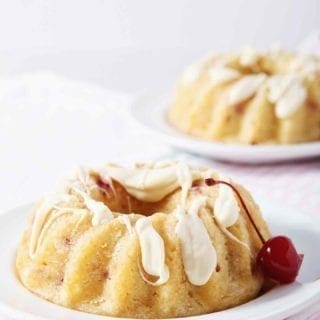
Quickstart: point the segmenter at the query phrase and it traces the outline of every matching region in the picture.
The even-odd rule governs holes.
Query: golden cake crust
[[[85,206],[78,194],[71,202],[63,203],[64,212],[56,217],[46,229],[34,255],[30,257],[30,242],[37,212],[41,202],[37,203],[32,211],[29,225],[23,236],[17,252],[16,267],[21,281],[29,290],[46,299],[60,305],[88,312],[114,316],[140,318],[166,318],[201,314],[225,309],[249,301],[258,295],[264,283],[263,275],[256,266],[254,257],[262,245],[260,240],[238,200],[240,210],[238,220],[226,230],[240,241],[249,246],[250,250],[227,235],[214,217],[212,205],[219,195],[219,188],[207,186],[202,179],[196,179],[188,192],[187,207],[200,197],[206,197],[206,201],[199,210],[198,215],[206,229],[217,254],[217,265],[205,285],[193,285],[186,274],[181,243],[176,231],[177,217],[172,213],[179,204],[182,189],[176,188],[161,200],[153,202],[141,201],[131,195],[120,183],[113,181],[112,189],[105,190],[95,185],[97,174],[90,174],[92,181],[90,195],[94,199],[101,201],[111,209],[115,218],[109,222],[93,225],[92,220],[93,213]],[[153,227],[163,240],[165,251],[165,263],[170,273],[167,281],[160,285],[152,285],[156,278],[144,271],[141,263],[142,253],[138,235],[117,218],[121,216],[128,216],[132,226],[141,218],[149,216],[152,222]],[[257,206],[250,195],[243,187],[234,184],[241,195],[262,235],[268,240],[270,234]],[[57,209],[52,208],[47,217],[47,222]]]

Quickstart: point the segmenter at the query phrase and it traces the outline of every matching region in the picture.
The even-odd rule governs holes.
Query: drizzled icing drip
[[[286,75],[279,75],[271,77],[268,81],[269,92],[268,97],[269,101],[275,104],[275,112],[277,117],[281,119],[286,118],[290,116],[298,110],[298,108],[302,106],[305,101],[307,97],[307,92],[301,81],[297,76],[292,74]]]
[[[227,229],[233,225],[238,221],[240,213],[240,209],[238,203],[236,199],[233,191],[228,185],[224,184],[220,184],[218,187],[219,193],[217,198],[213,205],[214,211],[214,216],[217,223],[223,232],[231,239],[249,249],[248,245],[245,242],[241,241],[236,237]],[[220,181],[224,181],[230,184],[230,179],[220,176]]]
[[[197,170],[190,171],[184,163],[169,163],[168,164],[160,167],[144,167],[127,169],[112,165],[107,165],[105,169],[106,173],[113,179],[122,185],[130,195],[140,200],[148,202],[156,202],[162,199],[181,186],[184,194],[191,186],[193,180],[201,178],[201,172]]]
[[[247,206],[244,201],[240,193],[231,183],[221,180],[216,180],[212,178],[206,178],[205,181],[206,185],[211,186],[213,186],[219,184],[223,184],[229,186],[234,192],[237,196],[242,206],[245,211],[247,216],[255,230],[260,239],[262,243],[265,243],[264,237],[263,237],[248,210]]]
[[[134,233],[134,230],[131,223],[130,219],[128,215],[121,215],[116,218],[123,223],[126,227],[129,233],[132,234]]]
[[[70,200],[70,195],[50,194],[44,199],[42,201],[40,205],[36,210],[36,212],[32,226],[30,239],[29,250],[29,254],[32,259],[35,255],[40,242],[41,235],[44,234],[44,228],[45,224],[48,224],[48,217],[51,210],[57,205],[62,202]],[[51,224],[53,221],[51,218]]]
[[[295,76],[291,74],[287,75],[277,75],[273,76],[268,79],[268,87],[269,91],[268,96],[268,100],[273,103],[275,103],[281,98],[292,82]]]
[[[75,188],[82,191],[86,192],[91,189],[94,185],[90,178],[89,171],[90,173],[90,169],[82,166],[80,166],[73,168],[70,173],[61,179],[54,189],[54,193],[58,195],[67,194],[72,190]]]
[[[152,282],[148,281],[150,284],[158,286],[168,281],[169,277],[169,271],[167,266],[165,263],[165,252],[164,241],[154,228],[150,217],[143,217],[138,220],[135,225],[135,229],[139,239],[141,249],[142,263],[143,268],[146,273],[153,276],[158,277],[158,279],[156,282]]]
[[[260,57],[259,53],[254,48],[250,47],[246,47],[241,51],[239,59],[240,64],[245,67],[251,67],[255,65],[259,59]]]
[[[195,63],[187,68],[184,72],[181,79],[183,84],[186,85],[190,85],[196,81],[200,76],[202,69],[200,63]]]
[[[180,162],[177,166],[176,170],[177,180],[181,188],[181,201],[180,206],[185,207],[189,189],[191,188],[193,180],[192,174],[189,167],[185,164]]]
[[[94,199],[84,192],[80,191],[81,190],[76,190],[82,197],[86,206],[92,214],[93,215],[92,220],[92,225],[94,226],[102,224],[107,223],[113,219],[114,217],[111,211],[103,202],[94,200]]]
[[[289,68],[292,72],[296,72],[301,74],[302,76],[307,77],[311,77],[311,78],[316,74],[320,72],[320,61],[318,57],[312,55],[300,54],[290,63]]]
[[[209,279],[215,270],[217,265],[217,255],[207,231],[201,219],[198,215],[198,213],[202,205],[204,205],[206,201],[206,197],[199,197],[193,201],[188,211],[186,213],[183,208],[178,207],[175,213],[178,221],[175,230],[180,239],[183,262],[186,274],[190,283],[200,286],[208,282]]]
[[[217,66],[210,68],[208,72],[209,74],[211,84],[216,85],[226,83],[239,78],[242,75],[236,70],[228,67],[220,66]]]
[[[227,228],[235,224],[239,217],[240,213],[240,209],[236,200],[233,192],[231,188],[226,185],[219,185],[219,194],[214,204],[214,213],[215,219],[219,221],[219,222],[223,227]],[[223,179],[220,175],[220,179],[229,182],[229,179]]]
[[[63,214],[68,213],[79,213],[82,215],[88,213],[86,209],[72,208],[64,208],[73,201],[79,201],[76,195],[81,196],[86,207],[92,215],[92,225],[94,226],[108,222],[113,219],[113,215],[109,208],[102,202],[94,200],[88,193],[93,184],[89,176],[89,170],[82,167],[78,167],[69,175],[62,179],[55,189],[55,192],[44,197],[40,206],[36,210],[32,226],[30,239],[29,254],[32,259],[35,255],[38,248],[42,241],[43,236],[53,221]],[[71,191],[75,194],[70,194]]]
[[[232,85],[228,94],[228,102],[227,100],[228,105],[232,106],[242,102],[253,96],[255,94],[262,84],[266,79],[266,75],[262,73],[258,74],[245,76],[238,81],[234,84]]]

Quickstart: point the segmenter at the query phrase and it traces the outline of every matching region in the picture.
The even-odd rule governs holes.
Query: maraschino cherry
[[[263,246],[260,250],[257,256],[257,263],[260,267],[265,275],[274,280],[280,283],[290,283],[294,281],[297,276],[303,260],[303,255],[297,253],[293,243],[288,237],[279,235],[281,236],[276,236],[266,241]]]
[[[303,259],[303,255],[298,253],[291,239],[285,236],[275,236],[266,241],[260,232],[253,219],[239,191],[231,184],[225,181],[220,180],[216,180],[212,178],[207,178],[205,181],[206,185],[211,186],[222,184],[229,186],[237,196],[239,200],[263,245],[258,254],[256,260],[257,265],[259,266],[264,274],[271,279],[279,283],[284,284],[294,282],[299,272]]]

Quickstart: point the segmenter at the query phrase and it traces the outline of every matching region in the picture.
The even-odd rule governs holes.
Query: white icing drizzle
[[[103,202],[95,200],[87,194],[84,192],[75,189],[82,197],[86,206],[92,215],[92,225],[95,226],[102,224],[104,224],[110,222],[114,217],[111,211]]]
[[[143,268],[145,272],[153,276],[158,277],[158,279],[156,282],[152,282],[151,281],[152,285],[158,286],[163,284],[168,281],[169,277],[169,270],[165,262],[165,252],[164,241],[152,225],[152,221],[150,217],[143,217],[136,221],[135,229],[139,239],[141,249],[142,263]]]
[[[183,174],[186,174],[185,165],[177,163],[170,163],[170,165],[152,168],[151,167],[129,168],[123,168],[112,165],[107,165],[106,170],[107,174],[122,185],[130,195],[140,200],[148,202],[156,202],[162,199],[181,186],[181,181],[178,179],[186,179],[185,183],[187,183],[186,187],[183,187],[183,191],[187,189],[191,186],[193,180],[201,177],[201,173],[197,170],[191,170],[191,178],[183,177]]]
[[[219,222],[223,227],[227,228],[235,224],[239,217],[240,213],[240,209],[239,207],[233,191],[230,187],[226,185],[220,184],[218,187],[218,196],[214,204],[214,213],[215,219],[219,221]],[[222,180],[229,180],[219,178]]]
[[[245,76],[239,80],[234,84],[231,87],[228,94],[228,102],[227,100],[228,105],[232,106],[242,102],[254,95],[267,78],[265,74],[262,73],[258,74]]]
[[[201,76],[205,71],[207,67],[208,66],[214,62],[214,65],[218,66],[222,66],[226,65],[229,60],[229,57],[224,55],[213,55],[209,54],[211,55],[205,57],[202,59],[195,62],[187,67],[184,71],[181,77],[181,83],[185,86],[189,86],[195,83]]]
[[[106,168],[107,174],[122,185],[127,191],[131,195],[140,200],[145,201],[155,202],[160,200],[173,191],[178,187],[175,171],[175,167],[167,167],[158,169],[144,168],[124,168],[108,165]]]
[[[289,70],[300,73],[302,76],[307,77],[312,76],[315,74],[320,72],[320,59],[317,57],[311,55],[305,54],[298,54],[292,61],[289,66]]]
[[[245,247],[249,252],[252,257],[252,255],[251,250],[247,243],[244,242],[240,240],[235,236],[225,227],[221,224],[219,220],[216,220],[217,223],[223,233],[232,240]]]
[[[276,116],[279,118],[285,118],[290,116],[295,113],[298,109],[300,107],[301,107],[306,99],[307,95],[306,89],[298,82],[295,82],[294,84],[290,86],[282,98],[277,102],[275,112],[276,110]]]
[[[238,221],[240,214],[240,209],[233,190],[228,186],[220,183],[218,191],[218,196],[213,205],[214,211],[214,217],[221,230],[231,239],[236,242],[242,245],[250,251],[250,249],[246,243],[240,240],[236,237],[227,229],[233,225]],[[219,179],[230,183],[230,179],[225,177],[220,174]]]
[[[213,246],[207,230],[201,219],[198,215],[200,208],[206,201],[206,197],[199,197],[194,200],[190,207],[188,212],[185,212],[183,208],[179,207],[176,211],[176,216],[178,220],[175,230],[180,239],[184,268],[189,281],[194,285],[201,286],[208,282],[211,276],[215,271],[217,264],[217,256],[215,248]]]
[[[42,201],[34,216],[34,220],[32,224],[30,239],[29,250],[29,254],[32,259],[35,255],[40,243],[41,234],[45,231],[43,230],[48,221],[49,213],[55,208],[53,207],[63,201],[69,200],[70,196],[68,195],[52,194],[48,194]],[[56,213],[55,217],[58,215]]]
[[[75,192],[82,197],[85,205],[92,215],[92,225],[95,226],[100,224],[109,222],[113,217],[112,213],[108,207],[104,203],[97,201],[90,197],[88,193],[93,184],[90,179],[89,173],[89,169],[78,167],[62,180],[60,182],[55,188],[55,192],[46,196],[35,213],[34,219],[31,230],[29,250],[29,254],[32,259],[35,256],[38,248],[41,243],[46,230],[47,230],[54,220],[63,214],[69,212],[85,214],[88,211],[77,208],[66,208],[65,204],[70,202],[73,200],[78,201],[75,195],[69,193],[72,191]],[[59,207],[60,203],[65,203],[63,207]]]
[[[202,69],[202,67],[200,63],[195,63],[186,68],[182,76],[181,80],[184,85],[188,86],[192,84],[196,81],[197,81],[200,76]]]
[[[210,80],[210,81],[213,85],[217,85],[221,84],[226,83],[239,78],[241,74],[236,70],[228,67],[220,66],[217,66],[210,68],[208,72]]]
[[[102,182],[110,186],[110,189],[113,195],[115,195],[115,191],[112,179],[105,174],[101,173],[104,171],[103,170],[102,168],[102,172],[99,172],[100,177]],[[103,190],[104,189],[99,186],[99,188]]]
[[[256,50],[254,48],[250,47],[247,47],[243,49],[240,54],[239,61],[240,65],[244,66],[245,67],[249,67],[254,66],[257,62],[260,56]]]
[[[276,103],[282,96],[286,90],[290,85],[295,77],[295,75],[291,74],[288,74],[284,75],[276,75],[269,77],[268,81],[267,82],[269,91],[268,94],[268,100],[273,103]]]
[[[130,219],[128,215],[123,215],[125,214],[118,216],[117,219],[123,223],[126,227],[129,233],[132,234],[134,233],[134,230],[131,223]]]
[[[178,183],[181,187],[181,203],[180,203],[182,207],[185,207],[189,189],[191,188],[193,180],[192,174],[190,169],[187,164],[182,163],[178,163],[176,170],[177,179]]]
[[[87,192],[93,185],[89,175],[90,169],[83,166],[78,166],[72,169],[70,173],[60,180],[59,182],[54,189],[54,193],[59,194],[66,194],[70,192],[73,188],[77,188],[79,190]]]
[[[268,99],[270,102],[275,103],[275,113],[278,118],[283,119],[288,117],[295,113],[303,104],[307,97],[307,92],[300,79],[300,78],[292,74],[287,75],[279,75],[271,77],[268,82],[268,86],[269,90]]]

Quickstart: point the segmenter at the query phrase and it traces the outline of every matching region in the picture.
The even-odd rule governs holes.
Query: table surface
[[[95,165],[108,161],[127,163],[138,161],[174,159],[204,164],[218,170],[244,185],[257,196],[266,198],[291,206],[298,207],[308,215],[320,215],[320,159],[279,164],[250,165],[218,162],[213,160],[199,158],[195,156],[177,151],[157,141],[153,141],[131,121],[125,110],[134,97],[124,93],[109,91],[96,85],[72,81],[57,75],[48,73],[38,73],[0,78],[0,178],[2,182],[0,191],[0,212],[34,200],[45,192],[49,191],[57,178],[77,164]],[[316,307],[296,316],[294,319],[320,319]],[[0,316],[1,320],[8,319]]]

